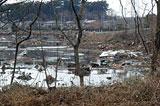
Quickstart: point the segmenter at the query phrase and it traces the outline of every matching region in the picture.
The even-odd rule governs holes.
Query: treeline
[[[20,3],[11,4],[5,5],[0,7],[0,11],[3,11],[3,14],[1,14],[1,20],[17,20],[23,18],[23,20],[28,21],[33,19],[35,14],[36,14],[38,6],[39,6],[40,2],[22,2]],[[90,2],[86,1],[85,8],[84,7],[82,19],[92,19],[101,20],[107,18],[106,12],[108,9],[108,5],[106,1],[100,1]],[[55,8],[59,19],[60,19],[63,21],[69,21],[75,19],[74,16],[73,10],[72,9],[71,2],[68,0],[58,0],[56,1],[55,2]],[[52,3],[50,2],[43,2],[41,8],[40,16],[40,20],[44,21],[55,20],[54,14],[52,8]],[[81,1],[82,0],[74,0],[74,5],[77,11],[80,9]]]

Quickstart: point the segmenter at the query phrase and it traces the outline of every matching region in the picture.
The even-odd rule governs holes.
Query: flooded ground
[[[53,35],[43,35],[42,42],[41,42],[37,35],[33,35],[33,38],[21,45],[20,45],[18,53],[16,71],[14,81],[23,84],[27,84],[35,86],[43,87],[47,88],[46,82],[46,78],[44,69],[43,64],[43,53],[47,64],[47,75],[53,77],[50,86],[55,86],[55,79],[54,79],[56,75],[55,70],[57,59],[61,58],[62,62],[58,68],[57,79],[56,87],[69,86],[79,86],[79,77],[73,74],[75,73],[69,70],[76,67],[68,67],[70,63],[74,64],[74,56],[73,49],[64,38],[59,36],[60,34],[53,33]],[[137,50],[134,51],[130,50],[123,50],[121,44],[118,48],[122,49],[118,49],[116,43],[112,42],[117,38],[118,41],[117,34],[115,37],[110,35],[104,35],[100,34],[100,35],[90,33],[86,33],[86,35],[83,39],[82,46],[79,51],[80,63],[87,65],[90,69],[90,74],[85,76],[84,77],[84,82],[86,86],[99,86],[105,84],[111,84],[118,81],[122,81],[127,78],[134,76],[142,76],[147,73],[148,69],[146,61],[148,58],[141,52]],[[1,36],[0,47],[0,86],[2,87],[6,85],[10,84],[14,61],[15,51],[15,35],[13,36]],[[108,40],[112,41],[111,44],[104,44],[108,42]],[[116,49],[112,48],[113,44],[116,44]],[[124,36],[119,36],[120,38]],[[44,46],[39,46],[42,44]],[[106,48],[110,47],[111,49]],[[126,45],[127,43],[123,44]],[[25,76],[25,78],[22,77]]]
[[[111,50],[103,52],[102,52],[94,63],[97,65],[96,67],[91,65],[92,62],[87,63],[86,53],[84,52],[79,53],[80,61],[90,65],[91,67],[91,71],[89,75],[88,76],[84,76],[84,84],[87,86],[98,86],[103,85],[112,84],[118,81],[122,81],[126,78],[128,78],[134,76],[143,76],[145,72],[147,72],[148,68],[144,65],[146,63],[143,61],[145,56],[140,52],[136,52],[127,50]],[[28,84],[34,86],[42,87],[46,88],[47,87],[46,82],[46,78],[44,69],[42,63],[43,63],[42,58],[42,47],[29,47],[25,48],[20,48],[18,55],[18,59],[15,77],[14,82],[17,82],[23,84]],[[75,75],[70,71],[68,69],[67,64],[71,62],[73,63],[74,58],[73,49],[67,46],[44,46],[43,48],[45,56],[46,61],[48,62],[47,69],[47,75],[51,75],[53,77],[53,81],[50,84],[50,86],[55,86],[55,79],[54,79],[56,75],[55,70],[55,61],[56,63],[58,57],[62,58],[62,62],[58,69],[56,85],[57,87],[78,86],[79,86],[79,77]],[[6,61],[1,61],[1,68],[5,63],[5,72],[4,72],[2,67],[2,69],[0,69],[0,86],[2,87],[6,85],[10,84],[13,67],[14,60],[13,60],[15,49],[6,47],[0,47],[0,50],[4,52],[0,55],[6,55],[9,59]],[[27,76],[27,78],[22,78],[22,76]],[[6,54],[4,51],[7,51]]]
[[[103,85],[111,84],[118,81],[118,82],[124,80],[122,79],[128,78],[134,76],[142,76],[144,75],[137,71],[128,71],[122,70],[109,69],[105,70],[92,70],[89,76],[85,76],[84,79],[84,81],[86,86],[99,86],[105,84]],[[40,72],[38,70],[33,67],[34,68],[28,69],[17,69],[16,71],[15,78],[14,82],[17,82],[23,84],[27,84],[35,86],[43,87],[47,87],[45,80],[46,78],[45,73],[44,71]],[[61,69],[58,70],[57,81],[57,87],[75,86],[79,86],[79,77],[72,74],[67,70]],[[11,75],[12,71],[11,69],[7,69],[3,74],[1,71],[0,82],[1,87],[2,87],[9,84],[11,80]],[[52,66],[47,68],[47,74],[52,76],[55,77],[55,75],[54,66],[53,68]],[[24,80],[20,79],[18,79],[18,77],[24,75],[22,74],[29,75],[29,79]],[[55,85],[54,81],[50,86],[55,86]],[[103,72],[103,73],[100,72],[104,71]]]

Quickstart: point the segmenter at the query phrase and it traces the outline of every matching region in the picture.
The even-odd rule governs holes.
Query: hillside
[[[33,14],[34,16],[37,12],[38,7],[40,4],[40,2],[36,2],[38,1],[34,2],[23,2],[12,4],[6,4],[0,7],[0,11],[4,11],[3,20],[2,18],[0,19],[4,21],[11,20],[20,20],[18,19],[25,21],[29,21],[33,19]],[[87,1],[85,5],[85,7],[83,11],[83,15],[82,18],[85,19],[93,20],[93,19],[97,20],[101,20],[102,18],[102,13],[105,20],[107,18],[106,11],[108,10],[108,6],[107,2],[103,1],[99,1],[91,2]],[[71,2],[67,0],[57,0],[55,3],[55,8],[59,19],[60,19],[63,21],[72,21],[74,18],[74,13],[71,4]],[[43,2],[41,7],[40,16],[40,20],[44,21],[55,20],[55,17],[52,8],[52,3],[50,2]],[[79,7],[81,3],[81,1],[79,0],[75,0],[74,5],[76,10],[79,11],[80,8]]]

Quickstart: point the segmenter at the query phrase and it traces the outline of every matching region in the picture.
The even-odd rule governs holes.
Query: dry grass
[[[115,49],[127,49],[125,48],[132,50],[142,50],[140,51],[144,50],[144,48],[141,42],[137,42],[133,45],[132,43],[134,42],[135,38],[135,34],[134,30],[132,31],[127,31],[129,32],[121,31],[116,31],[116,32],[114,31],[102,33],[89,32],[84,33],[80,47],[86,49],[90,49],[92,50],[99,49],[99,47],[100,45],[104,47],[104,50]],[[145,34],[143,35],[146,39],[145,38],[147,45],[147,46],[151,45],[148,43],[150,42],[152,37],[151,36],[149,31],[145,31]],[[135,40],[137,41],[137,39]]]
[[[14,84],[12,87],[8,88],[7,87],[1,92],[0,93],[0,106],[155,106],[155,105],[159,106],[160,104],[160,80],[155,78],[151,78],[149,77],[144,80],[141,80],[136,78],[132,79],[128,79],[122,83],[118,83],[113,85],[108,86],[94,87],[82,87],[84,88],[75,87],[63,88],[59,88],[50,92],[39,88],[35,88],[27,86],[23,86],[18,84]]]

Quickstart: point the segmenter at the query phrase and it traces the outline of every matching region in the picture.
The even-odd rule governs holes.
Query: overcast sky
[[[152,5],[151,4],[151,0],[135,0],[136,9],[140,14],[138,15],[142,15],[144,12],[144,14],[148,14],[148,13],[151,9]],[[134,15],[134,11],[132,5],[131,4],[131,0],[121,0],[124,8],[124,11],[123,11],[126,16],[129,16]],[[107,0],[108,4],[109,2],[109,7],[113,9],[117,12],[118,15],[121,15],[122,11],[122,8],[119,2],[119,0]],[[155,14],[156,12],[156,7],[155,5],[154,12]]]
[[[147,14],[150,9],[151,11],[151,0],[135,0],[135,3],[137,8],[136,8],[139,13],[141,13],[138,15],[142,15],[144,11],[145,6],[146,6],[146,9],[145,14]],[[119,0],[106,0],[109,5],[110,6],[108,7],[113,9],[115,14],[117,15],[121,15],[122,11],[120,10],[122,10],[120,5]],[[121,0],[123,4],[124,7],[124,11],[123,11],[126,16],[130,16],[133,15],[133,12],[132,13],[131,10],[133,11],[133,7],[132,9],[131,7],[131,3],[130,0]],[[21,0],[8,0],[8,3],[12,3],[16,1],[23,1]],[[154,13],[156,13],[156,8],[154,8]],[[95,0],[87,0],[90,1],[97,1]],[[51,1],[49,0],[42,0],[45,1]],[[29,0],[32,1],[34,0]],[[24,1],[26,0],[22,0]],[[145,3],[146,5],[144,5]]]

